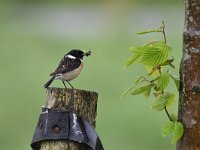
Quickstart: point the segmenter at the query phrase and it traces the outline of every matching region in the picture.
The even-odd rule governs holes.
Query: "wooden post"
[[[96,121],[97,101],[98,95],[96,92],[73,89],[54,88],[50,87],[52,88],[47,88],[47,98],[44,107],[51,109],[62,110],[73,112],[74,112],[81,116],[85,119],[94,127],[95,127]],[[58,141],[45,141],[41,142],[41,149],[39,150],[88,150],[88,149],[84,144],[80,144],[76,142],[70,141],[65,141],[62,140]]]

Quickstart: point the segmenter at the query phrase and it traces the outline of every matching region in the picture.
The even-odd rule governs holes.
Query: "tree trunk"
[[[180,77],[181,83],[180,88],[179,111],[178,116],[179,120],[183,123],[184,127],[184,133],[182,137],[177,144],[177,150],[200,150],[200,0],[185,0],[185,22],[183,39],[183,55],[180,70]]]
[[[95,127],[96,119],[97,99],[98,96],[97,93],[93,92],[86,91],[74,89],[70,89],[52,88],[48,88],[47,91],[47,97],[46,102],[44,107],[51,109],[63,110],[77,113],[78,115],[83,117],[85,119],[94,127]],[[62,140],[58,141],[45,141],[41,142],[41,149],[39,150],[88,150],[88,148],[84,144],[80,144],[76,142],[70,141],[65,141]]]

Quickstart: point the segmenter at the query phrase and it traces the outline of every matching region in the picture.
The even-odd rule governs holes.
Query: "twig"
[[[164,109],[170,121],[172,121],[171,117],[166,107]]]
[[[163,34],[164,38],[164,41],[166,45],[166,40],[165,27],[164,21],[163,20],[160,28]]]
[[[167,114],[168,117],[170,121],[172,121],[171,117],[166,107],[164,109],[166,114]],[[157,69],[159,70],[159,74],[161,75],[161,68]],[[164,94],[164,90],[162,90],[162,94]]]

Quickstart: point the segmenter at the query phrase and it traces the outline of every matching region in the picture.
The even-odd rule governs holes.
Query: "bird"
[[[91,51],[88,51],[86,52],[79,49],[72,49],[66,54],[64,56],[61,60],[58,66],[54,72],[49,75],[52,76],[50,80],[42,87],[47,88],[48,88],[55,79],[60,79],[64,85],[65,89],[66,88],[65,81],[67,81],[69,85],[70,85],[73,90],[75,88],[70,84],[69,80],[70,81],[77,77],[80,73],[83,67],[83,57],[85,56],[89,56],[91,53]]]

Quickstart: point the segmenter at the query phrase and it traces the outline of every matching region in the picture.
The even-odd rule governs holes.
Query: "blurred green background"
[[[177,74],[181,57],[182,41],[182,35],[184,15],[183,1],[173,0],[164,1],[158,0],[134,0],[116,1],[112,0],[96,1],[88,0],[68,1],[60,0],[56,1],[22,0],[4,1],[0,0],[0,7],[0,81],[1,85],[0,116],[1,120],[0,127],[0,150],[30,150],[30,144],[41,109],[46,97],[46,93],[42,86],[49,79],[49,75],[57,66],[60,60],[70,49],[77,48],[88,50],[92,49],[92,56],[85,59],[85,67],[79,77],[75,80],[71,82],[75,88],[95,91],[99,93],[98,111],[97,118],[97,131],[101,139],[106,150],[171,150],[175,149],[175,145],[170,144],[171,137],[163,138],[160,132],[161,125],[167,120],[166,113],[149,109],[153,99],[146,100],[143,96],[127,96],[120,102],[120,96],[145,70],[139,65],[132,66],[125,70],[122,69],[125,62],[129,55],[128,47],[140,45],[152,39],[161,39],[162,35],[152,34],[144,36],[135,36],[134,33],[148,29],[159,27],[162,20],[164,20],[166,25],[167,41],[173,48],[173,54],[176,59],[175,64],[177,67],[173,72]],[[55,81],[52,86],[56,86],[63,87],[61,81]],[[174,107],[169,112],[177,112],[177,101]],[[176,91],[175,87],[171,83],[169,90]]]

